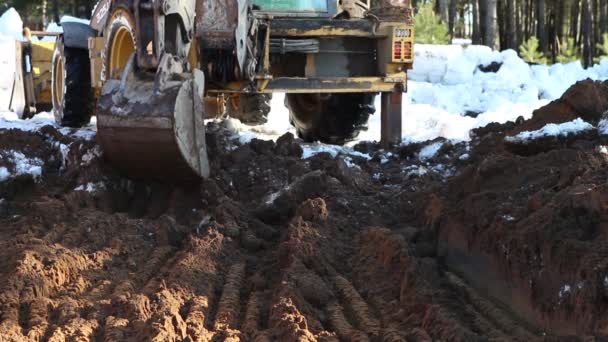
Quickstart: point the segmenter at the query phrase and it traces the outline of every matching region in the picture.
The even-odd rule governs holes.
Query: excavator
[[[132,177],[168,177],[176,179],[208,177],[210,172],[205,139],[205,119],[227,114],[253,125],[265,122],[272,93],[284,93],[290,121],[302,140],[341,144],[356,137],[374,111],[375,96],[381,93],[382,144],[389,145],[401,142],[402,94],[407,90],[407,72],[413,65],[414,22],[410,0],[100,0],[96,6],[89,25],[78,23],[65,23],[55,45],[52,62],[52,102],[55,119],[60,126],[80,127],[89,123],[93,114],[97,116],[98,138],[107,160],[119,170]]]

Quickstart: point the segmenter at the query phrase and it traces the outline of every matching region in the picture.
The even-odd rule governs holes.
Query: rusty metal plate
[[[201,40],[203,47],[208,48],[226,49],[234,46],[235,40],[235,33],[239,19],[239,0],[198,0],[196,8],[196,29],[197,35]]]

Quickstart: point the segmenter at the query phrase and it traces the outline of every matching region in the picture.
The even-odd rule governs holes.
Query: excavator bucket
[[[136,178],[157,178],[170,181],[181,181],[209,176],[209,165],[206,152],[204,114],[202,99],[204,83],[204,74],[197,69],[194,74],[189,74],[183,79],[164,82],[160,91],[156,79],[140,80],[110,80],[105,83],[98,104],[97,118],[98,137],[106,159],[126,175]]]

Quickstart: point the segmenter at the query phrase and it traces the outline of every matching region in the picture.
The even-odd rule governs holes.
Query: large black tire
[[[56,41],[52,64],[52,96],[54,117],[57,124],[63,127],[73,127],[78,128],[89,124],[93,113],[94,103],[94,96],[91,83],[90,66],[90,62],[88,50],[75,48],[69,48],[64,46],[63,40],[60,36]]]
[[[369,116],[375,112],[374,102],[376,94],[370,93],[351,93],[341,94],[286,94],[285,105],[289,110],[291,123],[296,129],[298,136],[306,142],[313,142],[318,141],[331,144],[343,144],[356,138],[362,130],[366,130]]]
[[[270,102],[272,98],[272,94],[241,94],[238,96],[228,98],[226,108],[229,116],[238,119],[243,123],[247,125],[258,125],[265,124],[268,120],[268,115],[271,109]]]

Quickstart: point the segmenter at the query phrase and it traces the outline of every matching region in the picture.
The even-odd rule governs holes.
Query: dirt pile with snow
[[[504,141],[528,129],[541,130],[548,124],[572,123],[571,117],[540,119],[540,113],[532,121],[493,125],[475,130],[470,142],[456,143],[441,139],[384,150],[374,143],[361,143],[347,151],[304,144],[287,134],[274,141],[251,139],[241,143],[222,123],[209,122],[206,132],[213,177],[196,184],[171,185],[123,178],[106,165],[95,141],[48,126],[29,131],[0,129],[0,167],[6,171],[0,181],[0,336],[7,341],[89,339],[104,340],[399,341],[514,339],[527,340],[562,340],[559,336],[605,335],[608,322],[608,264],[605,234],[608,154],[600,134],[579,136],[579,143],[557,145],[548,150],[515,154]],[[600,123],[582,115],[581,120],[596,128]]]

